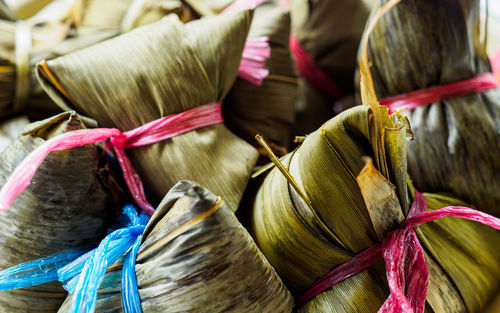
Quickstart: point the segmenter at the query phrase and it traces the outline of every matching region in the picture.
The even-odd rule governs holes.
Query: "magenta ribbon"
[[[302,47],[294,34],[291,34],[289,41],[290,50],[294,58],[297,69],[300,75],[305,78],[308,83],[320,93],[334,99],[339,99],[345,94],[341,89],[315,62]]]
[[[383,258],[386,265],[386,274],[390,291],[390,295],[379,310],[378,313],[424,313],[429,277],[429,272],[424,256],[424,252],[415,232],[412,228],[424,223],[450,216],[478,222],[496,229],[500,231],[500,219],[485,213],[465,207],[451,206],[428,212],[426,201],[422,193],[415,191],[415,197],[407,219],[400,224],[396,230],[388,233],[381,243],[375,245],[363,251],[345,263],[335,268],[317,281],[304,293],[295,300],[298,307],[302,306],[315,296],[350,277],[357,274],[373,265],[379,260]],[[408,260],[406,273],[405,271],[405,260]]]
[[[470,79],[460,81],[444,85],[431,87],[392,97],[390,97],[380,100],[380,104],[389,108],[389,115],[398,110],[407,108],[412,110],[420,106],[424,106],[446,99],[463,96],[473,93],[493,89],[499,88],[499,82],[492,73],[482,73]]]
[[[67,132],[46,141],[26,157],[16,168],[0,191],[0,212],[8,209],[17,196],[29,186],[32,178],[43,161],[50,152],[75,148],[108,140],[107,147],[114,151],[117,159],[123,172],[123,176],[131,194],[139,207],[150,216],[154,213],[154,208],[146,199],[142,182],[139,176],[135,171],[124,149],[139,147],[156,143],[199,128],[223,122],[221,102],[214,102],[177,114],[171,115],[152,121],[132,130],[123,132],[115,128],[106,128],[84,129]]]
[[[271,55],[271,49],[269,43],[269,37],[251,37],[247,38],[244,48],[241,62],[239,66],[238,76],[243,79],[253,84],[260,86],[265,78],[269,75],[269,71],[266,67],[265,62]],[[223,10],[223,13],[225,13],[251,9],[263,3],[268,0],[237,0]]]

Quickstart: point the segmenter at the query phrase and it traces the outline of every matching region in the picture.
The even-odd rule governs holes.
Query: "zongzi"
[[[115,127],[123,131],[132,129],[154,120],[224,99],[235,80],[251,18],[250,11],[240,11],[201,19],[186,24],[170,19],[147,25],[92,47],[42,63],[38,67],[39,81],[46,91],[61,108],[72,108],[97,121],[101,127]],[[191,131],[162,142],[128,150],[133,164],[143,181],[145,188],[154,201],[160,199],[180,179],[192,179],[210,187],[213,191],[223,196],[230,208],[236,209],[258,155],[254,148],[230,132],[221,123]],[[222,51],[220,47],[230,42]]]
[[[406,174],[406,138],[411,132],[406,119],[398,111],[392,116],[387,115],[387,108],[379,108],[372,81],[367,59],[366,45],[362,45],[360,68],[361,80],[361,93],[365,105],[350,109],[338,115],[306,138],[301,147],[283,159],[285,166],[272,169],[267,175],[257,192],[254,203],[252,225],[257,243],[290,290],[298,295],[308,290],[314,281],[321,283],[325,281],[323,277],[333,268],[350,260],[359,253],[381,246],[380,241],[386,242],[385,236],[406,218],[416,212],[409,211],[409,205],[426,201],[431,211],[446,205],[461,205],[460,201],[452,197],[427,194],[426,199],[419,198]],[[412,270],[417,259],[413,248],[423,246],[420,262],[427,261],[430,274],[429,294],[418,311],[435,312],[482,312],[498,292],[500,285],[500,255],[496,247],[500,242],[500,233],[491,228],[468,221],[447,219],[420,226],[412,240],[412,252],[415,258],[409,261]],[[365,270],[346,276],[330,289],[325,289],[299,308],[300,312],[377,312],[389,294],[383,266],[379,261]],[[424,295],[423,281],[411,276],[417,273],[425,277],[425,269],[421,272],[411,272],[408,292]],[[375,15],[374,20],[368,25],[364,43],[381,14],[396,4],[396,0],[391,2]],[[403,278],[401,287],[393,280],[400,278],[391,271],[391,290],[407,286]],[[394,247],[394,253],[404,253],[409,250],[403,245]],[[363,156],[371,157],[376,165],[364,165]],[[388,298],[388,306],[402,304],[397,299]],[[401,274],[405,267],[404,258],[399,265]],[[388,263],[388,270],[396,264]]]
[[[30,187],[14,201],[9,210],[0,212],[2,230],[0,237],[0,268],[4,269],[23,262],[46,256],[67,248],[96,244],[103,237],[115,214],[113,193],[117,191],[108,167],[106,155],[95,146],[91,145],[76,149],[51,153],[42,164]],[[30,152],[48,139],[61,133],[84,128],[83,124],[74,113],[66,112],[46,120],[28,125],[20,137],[0,154],[0,179],[2,184],[22,159]],[[55,312],[64,300],[66,294],[60,284],[51,283],[40,286],[11,291],[0,291],[0,312]]]
[[[240,225],[232,211],[224,204],[223,200],[197,184],[187,181],[181,181],[170,190],[147,225],[138,251],[135,269],[135,275],[137,279],[137,290],[126,290],[139,293],[142,312],[248,312],[291,313],[293,306],[293,299],[277,275],[259,250],[246,230]],[[123,258],[108,268],[97,295],[96,312],[122,312],[123,299],[120,292]],[[74,296],[70,296],[58,312],[68,312]]]
[[[420,1],[405,0],[381,19],[369,40],[368,54],[373,73],[373,80],[378,98],[384,98],[381,103],[401,94],[410,99],[415,92],[428,90],[437,99],[403,112],[409,119],[416,139],[408,145],[408,164],[410,176],[418,189],[433,192],[449,192],[488,213],[500,216],[500,112],[500,89],[474,92],[474,86],[469,94],[449,98],[441,94],[440,87],[474,78],[491,71],[486,52],[485,40],[480,33],[480,0],[455,1],[451,0]]]

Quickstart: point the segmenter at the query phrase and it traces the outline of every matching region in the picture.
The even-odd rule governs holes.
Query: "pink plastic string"
[[[419,90],[396,96],[386,98],[381,100],[380,104],[389,108],[389,115],[398,110],[407,108],[412,110],[420,106],[424,106],[446,99],[467,95],[476,92],[499,88],[499,83],[495,76],[490,73],[482,73],[470,79],[439,86],[435,86],[428,88]]]
[[[378,313],[424,313],[429,277],[429,271],[424,256],[424,252],[415,232],[412,228],[424,223],[450,216],[478,222],[496,229],[500,231],[500,219],[479,211],[464,207],[451,206],[432,211],[427,211],[427,205],[423,194],[417,192],[407,219],[400,224],[396,230],[388,233],[381,243],[375,245],[363,251],[347,262],[335,268],[313,284],[310,289],[296,299],[297,306],[302,306],[315,296],[350,277],[370,267],[383,257],[385,263],[390,294]],[[405,271],[405,260],[408,260],[406,273]]]
[[[256,85],[262,85],[263,80],[269,75],[269,71],[265,65],[265,61],[270,57],[271,51],[269,44],[269,37],[249,37],[246,41],[242,56],[241,62],[239,66],[238,76]]]
[[[266,67],[265,62],[270,56],[271,50],[268,37],[249,37],[246,41],[244,48],[240,65],[239,64],[238,77],[239,77],[253,84],[260,86],[265,78],[269,75],[269,71]],[[268,0],[237,0],[222,11],[225,13],[251,9],[263,3]]]
[[[293,55],[297,69],[300,75],[306,79],[309,84],[319,92],[333,99],[339,99],[345,94],[341,89],[314,61],[307,53],[300,44],[295,35],[292,33],[289,40],[290,50]]]
[[[17,196],[27,188],[40,165],[50,152],[69,149],[108,140],[107,147],[114,151],[123,172],[123,176],[131,194],[139,207],[150,216],[154,213],[154,208],[146,199],[142,182],[125,153],[125,149],[138,147],[156,143],[195,129],[223,122],[220,102],[214,102],[177,114],[171,115],[152,121],[137,128],[123,133],[117,128],[106,128],[86,129],[71,131],[49,139],[27,156],[16,168],[0,191],[0,212],[8,209]]]

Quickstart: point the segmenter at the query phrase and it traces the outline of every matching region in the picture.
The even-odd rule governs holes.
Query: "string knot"
[[[123,150],[126,148],[128,140],[127,136],[120,132],[120,133],[111,137],[110,140],[111,145],[116,149]]]

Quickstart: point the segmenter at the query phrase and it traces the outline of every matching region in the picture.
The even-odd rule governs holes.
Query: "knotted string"
[[[300,76],[304,77],[308,83],[320,93],[333,99],[339,99],[345,94],[341,89],[315,62],[302,47],[294,34],[291,34],[289,41],[290,50],[294,57],[295,63]]]
[[[139,147],[159,142],[192,130],[223,122],[220,102],[214,102],[177,114],[167,116],[145,124],[135,129],[125,132],[115,128],[82,129],[68,132],[52,138],[46,141],[26,157],[16,168],[0,191],[0,211],[7,210],[17,196],[29,186],[32,178],[42,162],[50,152],[70,149],[108,140],[107,145],[114,152],[122,170],[124,179],[134,200],[143,211],[150,216],[154,213],[154,208],[146,199],[142,182],[125,153],[125,149]]]
[[[415,197],[407,219],[400,224],[396,230],[388,233],[381,243],[375,245],[363,251],[347,262],[335,268],[317,281],[303,294],[296,299],[297,306],[302,306],[315,296],[350,277],[357,274],[373,265],[379,260],[383,258],[385,262],[390,295],[378,312],[383,313],[424,313],[429,277],[429,272],[424,256],[424,252],[415,232],[412,228],[421,224],[449,216],[478,222],[500,231],[500,219],[485,213],[465,207],[451,206],[432,211],[427,211],[427,206],[424,195],[415,190]],[[406,273],[405,271],[405,260],[408,260]]]
[[[499,88],[500,84],[493,74],[489,73],[482,73],[470,79],[460,81],[444,85],[431,87],[388,98],[382,99],[379,103],[389,108],[389,114],[401,109],[407,108],[412,110],[420,106],[425,106],[446,99],[464,96],[472,93]]]

